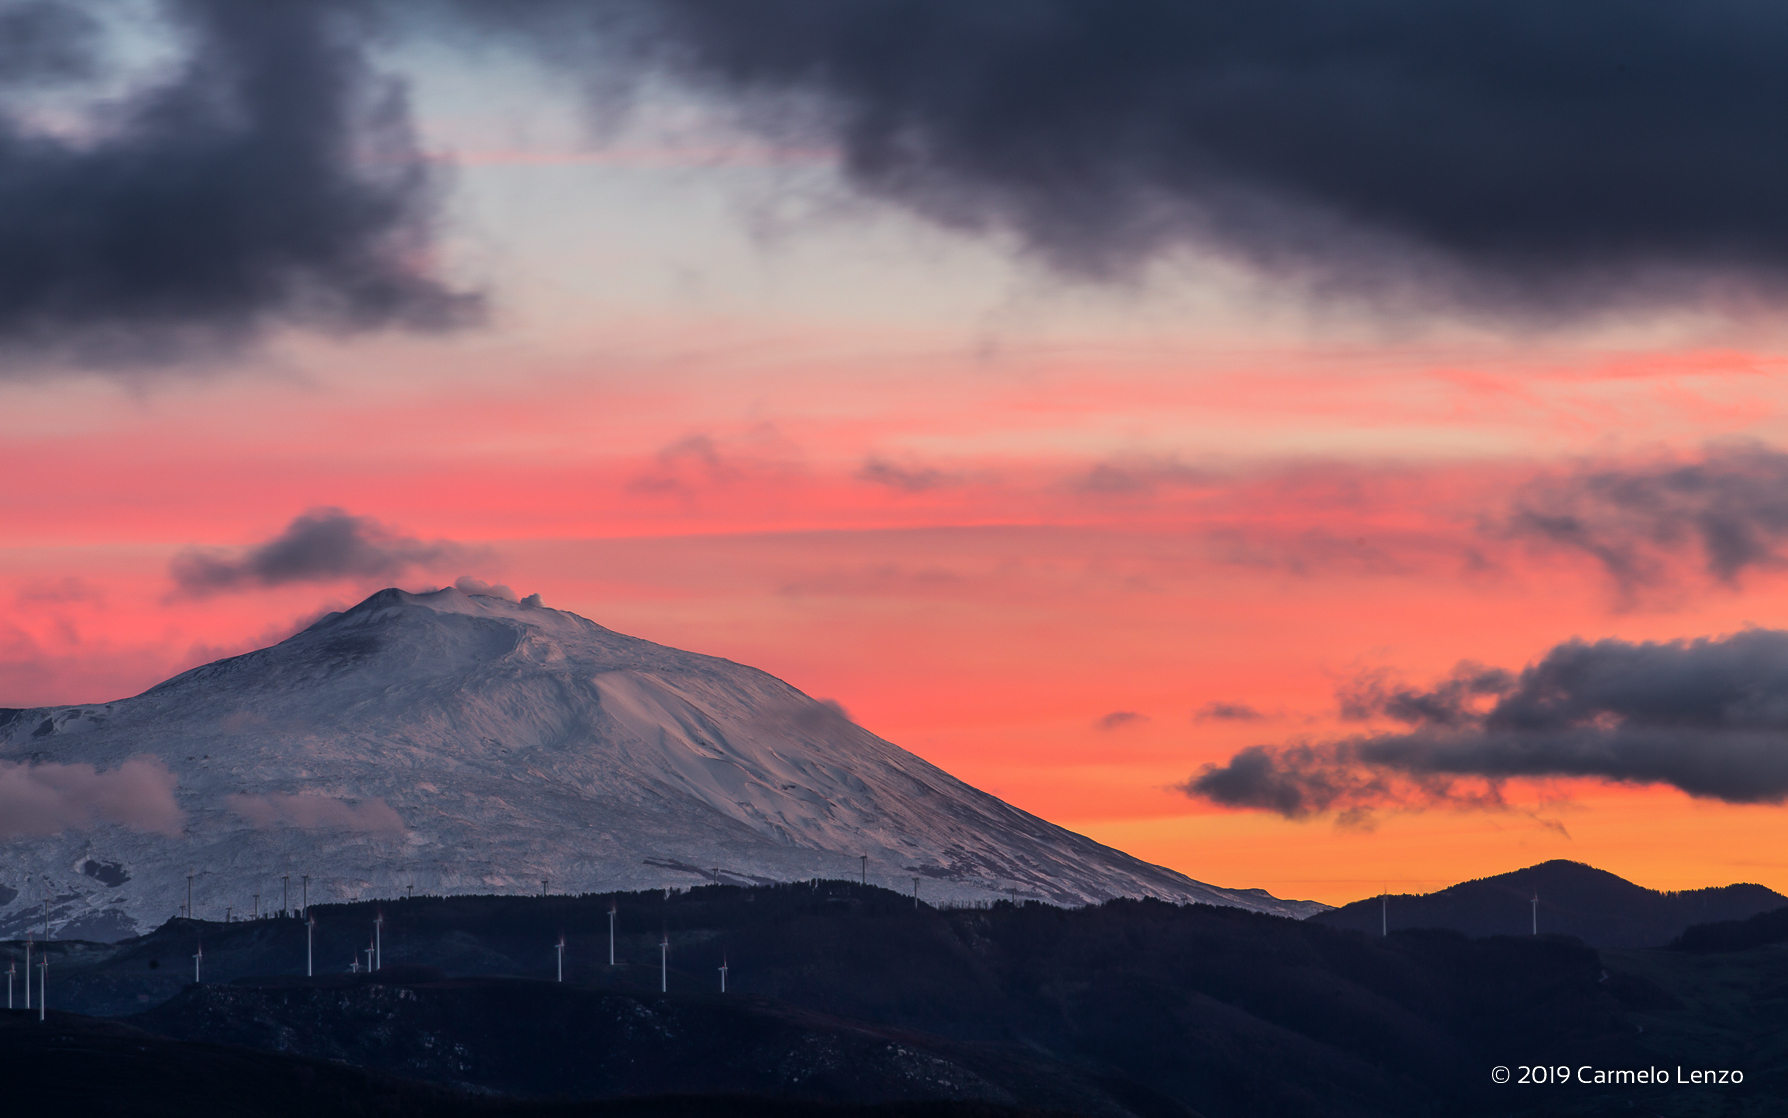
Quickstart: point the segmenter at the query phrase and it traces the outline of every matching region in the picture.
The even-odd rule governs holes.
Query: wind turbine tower
[[[726,993],[728,968],[726,955],[723,952],[723,962],[719,968],[720,978],[720,991],[722,994]]]
[[[615,964],[615,926],[617,910],[617,901],[611,898],[611,906],[608,912],[609,920],[609,964],[612,968]]]
[[[189,920],[195,919],[193,908],[192,895],[192,885],[194,877],[193,873],[189,872],[187,876],[188,890],[186,909],[186,915]]]
[[[566,944],[564,935],[562,933],[560,938],[556,945],[557,959],[557,981],[562,983],[563,979],[563,961]]]
[[[10,1010],[14,1008],[14,982],[17,971],[16,961],[9,961],[9,968],[7,973],[8,981],[8,1004],[7,1008]]]
[[[304,915],[308,915],[308,883],[310,875],[306,874],[301,876],[301,898],[302,911]]]
[[[861,882],[865,887],[867,883],[867,855],[861,855]]]
[[[1537,910],[1538,898],[1536,889],[1533,895],[1531,903],[1532,905],[1532,935],[1537,936]]]
[[[313,952],[314,930],[317,924],[313,916],[308,916],[306,924],[307,932],[307,977],[314,977],[314,956]]]
[[[290,914],[289,903],[289,873],[282,875],[282,902],[281,913],[282,917]]]
[[[661,992],[668,992],[668,936],[667,929],[661,940]]]
[[[382,928],[383,918],[382,912],[376,915],[374,923],[375,934],[373,958],[376,962],[376,966],[369,962],[369,970],[375,970],[382,969]]]
[[[915,910],[917,910],[919,905],[919,888],[920,878],[916,876],[912,878],[913,884],[913,897]]]
[[[1381,891],[1381,937],[1388,937],[1388,882]]]
[[[33,944],[32,933],[27,929],[25,940],[25,1003],[24,1008],[28,1011],[31,1007],[31,986],[29,977]]]
[[[47,970],[48,964],[47,953],[40,956],[39,966],[40,970],[39,998],[40,1022],[44,1020],[47,1007]],[[29,982],[29,977],[27,972],[27,985]]]
[[[202,965],[202,940],[197,945],[197,949],[194,956],[195,964],[195,984],[201,983]]]

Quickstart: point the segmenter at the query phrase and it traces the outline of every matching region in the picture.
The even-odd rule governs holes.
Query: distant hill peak
[[[1593,946],[1612,948],[1662,947],[1694,924],[1741,919],[1788,904],[1788,898],[1757,884],[1745,883],[1676,892],[1655,891],[1583,862],[1555,859],[1506,873],[1462,882],[1428,894],[1372,897],[1311,917],[1318,922],[1375,934],[1388,929],[1449,928],[1471,935],[1526,935],[1535,932],[1576,936]]]

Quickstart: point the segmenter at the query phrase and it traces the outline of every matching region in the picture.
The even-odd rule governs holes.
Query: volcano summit
[[[617,634],[569,612],[451,589],[416,595],[388,588],[272,647],[195,668],[130,699],[101,704],[0,711],[0,766],[15,783],[99,787],[125,773],[143,774],[164,803],[159,825],[116,812],[39,837],[13,837],[0,872],[0,936],[16,936],[48,906],[51,931],[63,937],[122,939],[182,912],[191,873],[194,914],[207,920],[279,907],[285,874],[294,907],[306,874],[311,902],[423,892],[449,894],[540,890],[583,892],[856,876],[867,854],[869,880],[907,892],[917,876],[922,900],[959,902],[1016,896],[1070,905],[1143,894],[1303,917],[1326,906],[1213,887],[1129,856],[1016,809],[851,723],[836,709],[759,670]]]

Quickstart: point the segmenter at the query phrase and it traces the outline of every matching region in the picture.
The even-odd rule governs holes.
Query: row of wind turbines
[[[47,952],[39,955],[38,1005],[40,1022],[44,1020],[47,1010],[47,973],[49,964]],[[24,1009],[28,1011],[32,1007],[31,956],[33,943],[31,933],[27,930],[24,976]],[[10,960],[7,972],[7,1009],[14,1009],[14,991],[18,968],[16,960]]]
[[[282,886],[279,916],[298,915],[306,924],[306,977],[315,977],[315,939],[317,922],[307,903],[310,874],[283,874],[280,879]],[[350,973],[373,973],[382,969],[382,933],[385,919],[381,911],[375,918],[364,965],[357,952],[349,967]],[[48,955],[40,952],[38,959],[37,1003],[43,1020],[47,998]],[[31,958],[35,944],[27,929],[25,957],[24,1008],[32,1007]],[[616,966],[616,921],[619,902],[610,901],[608,965]],[[668,954],[670,946],[667,928],[660,937],[661,992],[668,993]],[[199,875],[196,870],[186,874],[187,892],[184,916],[195,920],[194,883]],[[563,983],[567,941],[562,933],[555,946],[556,981]],[[201,936],[195,943],[194,959],[194,984],[203,982],[204,953]],[[8,1009],[14,1008],[18,962],[11,961],[8,970]],[[724,952],[718,971],[720,993],[727,993],[730,961]],[[294,911],[290,903],[290,881],[296,875],[300,883],[300,906]],[[868,883],[868,856],[861,856],[859,873],[863,885]],[[252,919],[261,919],[260,894],[253,894]],[[920,878],[911,878],[913,904],[918,907]],[[48,942],[49,903],[44,900],[44,940]],[[547,894],[550,879],[542,878],[542,896]],[[226,906],[226,923],[231,922],[234,906]],[[407,896],[414,898],[414,885],[406,887]]]
[[[25,935],[24,998],[24,1009],[28,1011],[32,1006],[31,971],[31,960],[34,944],[31,930],[27,926]],[[40,1021],[44,1020],[47,1010],[47,974],[49,963],[47,950],[39,954],[38,1004]],[[17,960],[9,960],[7,1006],[9,1010],[14,1008],[14,985],[17,972]],[[47,896],[43,903],[43,936],[46,946],[49,940],[49,901]]]
[[[1388,889],[1381,891],[1381,937],[1388,937]],[[1539,901],[1537,890],[1535,890],[1531,899],[1532,915],[1531,935],[1537,936],[1537,908]]]
[[[374,973],[382,969],[382,934],[385,918],[380,911],[372,921],[373,931],[368,948],[364,949],[367,958],[363,968],[357,954],[350,964],[350,973]],[[306,904],[302,914],[306,927],[306,977],[315,977],[315,933],[318,923]],[[608,911],[609,923],[608,962],[611,967],[616,965],[616,920],[618,913],[618,902],[612,900]],[[670,945],[667,928],[661,935],[661,992],[668,993],[668,953]],[[564,961],[568,943],[562,932],[555,945],[557,982],[564,982]],[[194,957],[194,984],[202,982],[203,951],[201,939],[197,941]],[[724,952],[722,963],[718,969],[720,993],[726,993],[729,967],[729,957]],[[9,971],[9,1009],[12,1005],[11,979]],[[27,972],[29,968],[29,939],[27,945]],[[29,992],[25,1008],[29,1008]],[[40,965],[47,969],[47,961]]]

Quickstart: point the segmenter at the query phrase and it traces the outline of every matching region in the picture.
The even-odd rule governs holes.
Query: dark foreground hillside
[[[306,1057],[256,1051],[243,1047],[171,1040],[110,1021],[56,1013],[42,1024],[21,1010],[0,1012],[0,1078],[11,1112],[131,1118],[181,1118],[209,1114],[243,1118],[310,1118],[343,1116],[373,1118],[1049,1118],[1051,1113],[978,1102],[926,1101],[851,1105],[744,1095],[664,1095],[593,1101],[515,1099],[422,1083]]]
[[[1753,883],[1675,892],[1654,891],[1585,864],[1558,859],[1504,874],[1466,882],[1426,895],[1396,895],[1359,901],[1312,916],[1312,922],[1379,935],[1382,929],[1449,928],[1472,936],[1531,935],[1536,926],[1535,896],[1538,932],[1571,936],[1597,948],[1638,949],[1665,946],[1694,924],[1736,920],[1788,905],[1788,897]]]
[[[1126,900],[1073,911],[1034,903],[939,911],[887,891],[843,881],[599,897],[452,897],[315,907],[317,978],[304,979],[305,924],[290,918],[221,925],[174,921],[149,936],[116,945],[51,944],[51,1005],[120,1016],[159,1036],[333,1061],[450,1090],[475,1088],[515,1097],[589,1099],[686,1090],[848,1104],[882,1100],[1041,1108],[1114,1118],[1634,1113],[1635,1104],[1673,1115],[1674,1088],[1553,1084],[1543,1090],[1491,1081],[1495,1066],[1650,1067],[1675,1056],[1655,1045],[1664,1012],[1677,1014],[1677,1038],[1694,1034],[1703,1009],[1577,941],[1556,936],[1471,938],[1449,931],[1401,932],[1382,937],[1232,909]],[[1766,1114],[1788,1087],[1767,1077],[1769,1037],[1746,1036],[1758,1059],[1748,1082],[1698,1099]],[[371,977],[346,973],[379,917],[384,971]],[[616,966],[607,965],[610,901],[617,908]],[[205,983],[193,985],[191,966],[202,937]],[[554,981],[559,936],[566,941],[565,983]],[[718,992],[723,959],[730,989]]]

